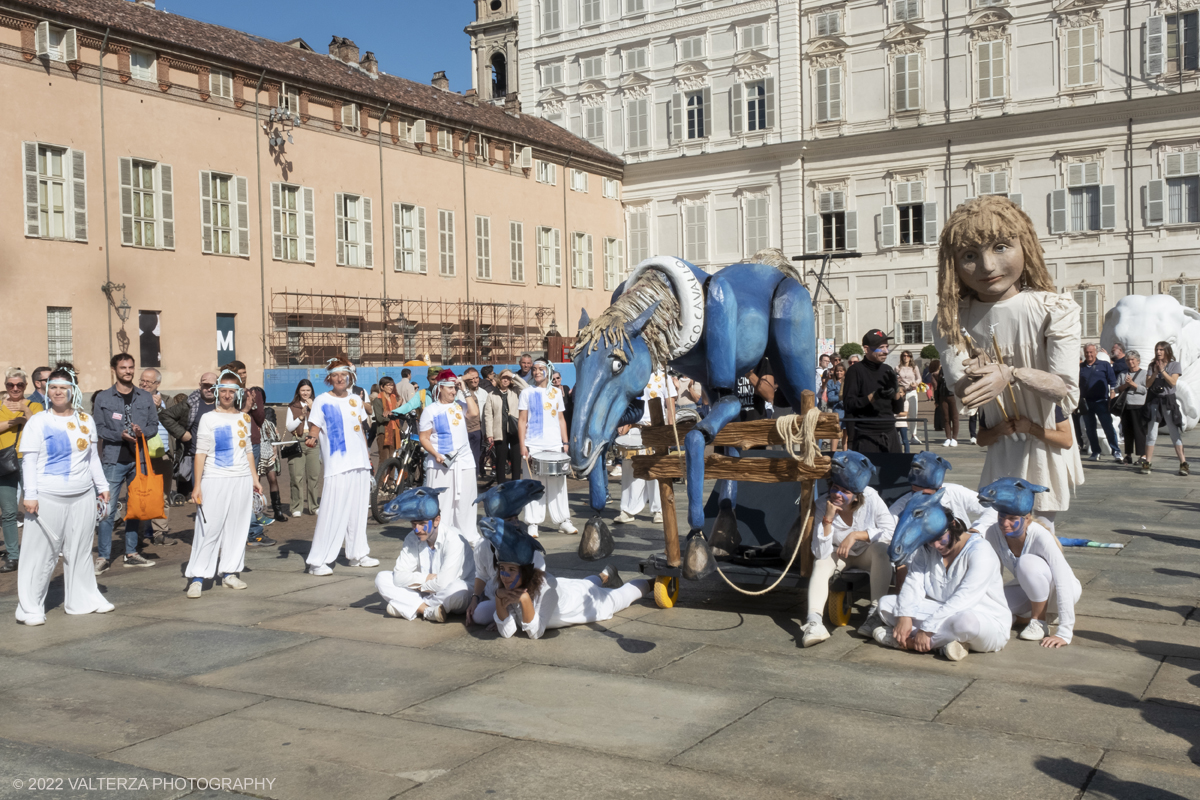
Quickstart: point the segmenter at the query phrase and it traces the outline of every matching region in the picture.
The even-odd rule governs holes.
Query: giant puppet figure
[[[781,390],[796,405],[803,390],[814,390],[816,361],[813,310],[810,295],[790,266],[780,258],[777,266],[749,263],[731,265],[711,275],[678,258],[654,257],[639,264],[613,295],[613,304],[594,321],[585,320],[573,354],[576,368],[575,409],[569,444],[571,463],[577,474],[590,476],[592,508],[602,510],[607,493],[604,451],[614,440],[619,426],[637,423],[643,413],[640,398],[653,372],[668,366],[706,387],[712,401],[711,412],[685,436],[688,513],[691,536],[698,538],[704,523],[704,448],[727,423],[737,419],[741,408],[735,389],[738,379],[756,369],[764,357],[769,358]]]
[[[953,211],[941,235],[939,254],[939,300],[936,342],[948,380],[968,408],[982,408],[987,429],[1004,426],[1001,437],[987,449],[980,487],[1011,475],[1049,488],[1035,499],[1035,511],[1052,522],[1056,512],[1068,509],[1071,490],[1084,481],[1078,447],[1065,448],[1046,442],[1041,431],[1055,429],[1079,403],[1080,308],[1069,296],[1057,294],[1032,222],[1022,209],[1004,196],[992,195],[970,199]]]

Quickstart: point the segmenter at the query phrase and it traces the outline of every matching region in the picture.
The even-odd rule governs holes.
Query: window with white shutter
[[[1144,74],[1148,77],[1160,76],[1166,72],[1166,17],[1153,15],[1146,20],[1145,34],[1143,43],[1144,63]]]
[[[581,20],[583,24],[594,24],[602,21],[602,0],[581,0]]]
[[[624,14],[644,13],[646,10],[646,0],[623,0]]]
[[[294,114],[298,114],[300,110],[299,97],[299,90],[294,86],[284,83],[281,87],[279,98],[280,107],[284,110]]]
[[[359,108],[357,103],[343,103],[341,109],[341,121],[344,129],[351,132],[357,132],[359,129]]]
[[[907,345],[916,344],[922,344],[926,342],[925,307],[925,300],[921,298],[900,298],[896,300],[898,325],[897,337],[898,343]]]
[[[1172,224],[1194,223],[1200,221],[1200,166],[1200,152],[1191,151],[1180,153],[1171,153],[1166,156],[1163,171],[1165,182],[1150,182],[1164,184],[1155,191],[1165,202],[1165,222]],[[1162,218],[1161,210],[1158,217]]]
[[[672,110],[674,121],[673,137],[676,142],[704,138],[708,135],[709,119],[709,110],[711,106],[711,88],[706,88],[701,90],[675,94],[672,103]]]
[[[538,283],[544,285],[561,286],[562,278],[561,230],[554,228],[540,226],[537,230],[537,257]]]
[[[604,178],[603,181],[603,197],[607,199],[619,199],[619,183],[616,179]]]
[[[310,239],[309,230],[311,210],[306,203],[311,202],[312,190],[304,187],[279,183],[271,183],[273,249],[274,259],[295,262],[312,262],[316,258],[308,251],[313,245]]]
[[[411,204],[395,203],[393,207],[394,230],[393,234],[396,247],[395,260],[395,271],[425,274],[427,270],[427,253],[426,242],[425,209]]]
[[[438,209],[439,235],[439,274],[444,277],[452,277],[456,275],[456,265],[455,260],[456,248],[454,211]]]
[[[1082,232],[1114,229],[1116,224],[1115,185],[1101,184],[1101,164],[1096,161],[1071,163],[1067,165],[1067,188],[1059,200],[1052,195],[1052,234],[1069,231]],[[1066,205],[1065,225],[1055,218],[1055,209]]]
[[[372,203],[370,198],[346,193],[336,193],[335,198],[335,207],[337,242],[337,265],[342,266],[371,268],[373,263]]]
[[[603,244],[604,270],[604,291],[614,291],[624,278],[625,271],[624,262],[624,242],[618,238],[606,237]]]
[[[978,99],[982,101],[1003,99],[1005,95],[1006,65],[1005,61],[1006,41],[1000,40],[978,42],[976,55],[977,67],[977,87]]]
[[[605,107],[601,105],[584,108],[584,138],[596,145],[603,147],[605,143],[604,127]]]
[[[541,0],[542,16],[542,33],[555,33],[561,30],[561,0]]]
[[[547,161],[537,160],[537,181],[541,183],[552,185],[556,185],[557,179],[557,165]]]
[[[563,84],[563,65],[559,63],[547,64],[541,66],[541,86],[546,87],[557,86]]]
[[[836,346],[846,341],[845,321],[845,303],[823,302],[820,306],[820,321],[823,338],[834,340]]]
[[[825,37],[837,35],[841,33],[840,12],[836,11],[824,12],[814,15],[813,26],[817,37]]]
[[[648,65],[648,50],[644,46],[623,51],[623,64],[625,73],[638,70],[645,70]]]
[[[157,215],[156,165],[150,162],[130,159],[121,159],[120,165],[122,188],[122,213],[124,219],[125,203],[126,168],[129,172],[128,188],[130,205],[129,209],[130,235],[129,245],[137,247],[155,248],[157,241]]]
[[[646,97],[627,99],[625,103],[626,117],[626,151],[635,151],[647,149],[650,144],[650,116],[649,112],[650,100]]]
[[[1195,310],[1200,310],[1200,295],[1200,286],[1194,283],[1190,283],[1182,284],[1178,283],[1169,286],[1169,294],[1177,300],[1183,307]]]
[[[573,233],[572,238],[572,287],[578,289],[590,289],[594,287],[593,249],[591,234]]]
[[[920,110],[920,80],[921,58],[920,53],[898,54],[894,60],[894,90],[893,95],[894,111],[900,112]]]
[[[581,170],[571,169],[571,187],[572,191],[584,193],[588,193],[588,172]]]
[[[1101,315],[1100,311],[1101,301],[1099,289],[1091,288],[1081,288],[1073,290],[1073,299],[1080,306],[1082,327],[1081,334],[1084,339],[1095,338],[1099,337],[1101,326]]]
[[[749,258],[759,251],[770,246],[769,205],[768,198],[764,197],[749,198],[744,201],[744,257]]]
[[[839,251],[856,248],[856,231],[850,236],[851,224],[857,220],[845,209],[845,192],[838,190],[820,192],[818,199],[819,214],[810,216],[806,221],[806,238],[809,252],[822,252]]]
[[[892,7],[893,19],[896,21],[912,21],[921,19],[921,5],[920,0],[893,0]]]
[[[708,261],[708,211],[707,204],[684,205],[684,259],[693,263],[700,263]]]
[[[71,230],[69,219],[70,192],[69,187],[69,150],[26,142],[26,200],[28,208],[32,196],[34,212],[34,223],[27,227],[27,235],[44,238],[69,239]],[[29,154],[33,155],[34,163],[30,171]]]
[[[524,250],[523,223],[510,220],[510,280],[515,283],[524,283]]]
[[[766,25],[762,23],[742,27],[738,29],[738,45],[740,50],[745,50],[760,49],[765,47],[765,33]]]
[[[155,71],[156,63],[156,57],[154,52],[130,48],[130,70],[132,79],[150,82],[158,79]]]
[[[765,130],[774,126],[774,78],[768,78],[747,83],[742,87],[735,84],[735,88],[741,88],[745,97],[745,131],[752,132]],[[738,122],[740,123],[742,104],[738,103],[737,112]]]
[[[692,36],[681,39],[678,44],[679,59],[683,61],[705,58],[705,41],[703,36]]]
[[[842,66],[832,66],[816,70],[817,121],[821,123],[840,121],[842,116]]]
[[[1094,26],[1065,29],[1066,71],[1066,86],[1071,87],[1087,86],[1097,82],[1099,74],[1098,41],[1098,27]]]
[[[48,364],[55,364],[60,361],[74,362],[73,347],[72,309],[68,307],[47,307],[47,318]]]
[[[649,222],[649,210],[630,210],[627,215],[629,254],[630,263],[635,266],[650,257]]]
[[[476,254],[477,278],[483,280],[492,280],[490,218],[476,215],[475,219],[476,235]]]
[[[238,231],[239,229],[236,199],[236,183],[235,176],[217,173],[203,172],[202,177],[202,222],[207,231],[205,252],[221,255],[239,255]]]
[[[977,196],[990,195],[1008,195],[1008,170],[997,170],[990,172],[976,173],[976,190]]]
[[[233,96],[232,81],[232,74],[228,71],[217,69],[211,69],[209,75],[209,84],[210,96],[213,97],[231,100]]]
[[[41,22],[35,28],[35,53],[38,57],[60,62],[78,61],[78,33],[76,29],[62,29],[50,26],[49,22]]]
[[[604,57],[600,55],[580,59],[580,74],[581,80],[595,79],[604,77]]]

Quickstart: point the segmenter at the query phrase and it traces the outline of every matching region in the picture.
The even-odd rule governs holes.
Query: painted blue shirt
[[[352,393],[340,399],[327,391],[316,398],[309,419],[310,424],[319,428],[319,440],[323,462],[323,471],[326,476],[339,474],[358,469],[371,469],[365,434],[367,416],[363,401]]]
[[[249,459],[253,453],[250,434],[251,423],[247,413],[224,413],[218,410],[201,416],[197,428],[197,454],[204,454],[206,458],[202,479],[213,477],[249,477],[251,473]]]

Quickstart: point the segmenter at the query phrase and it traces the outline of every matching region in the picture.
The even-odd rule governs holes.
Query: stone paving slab
[[[1092,581],[1089,589],[1098,592],[1130,592],[1161,598],[1164,603],[1185,600],[1194,605],[1200,598],[1200,566],[1190,563],[1181,568],[1169,566],[1159,566],[1148,569],[1110,569]]]
[[[340,566],[335,568],[332,576],[320,577],[304,574],[300,574],[309,581],[308,587],[288,592],[284,598],[275,595],[277,599],[284,599],[313,606],[333,606],[361,608],[381,602],[381,598],[376,591],[374,585],[374,578],[378,568],[365,569]]]
[[[152,621],[143,618],[121,614],[118,610],[105,614],[67,615],[60,607],[46,612],[47,623],[42,626],[28,627],[16,623],[10,609],[0,620],[3,632],[0,636],[0,654],[13,655],[25,654],[37,650],[80,640],[89,640],[116,631],[147,625]]]
[[[1077,616],[1098,617],[1174,625],[1183,623],[1195,610],[1195,606],[1180,599],[1099,590],[1087,586],[1075,608]]]
[[[1200,797],[1200,769],[1192,765],[1121,753],[1106,753],[1081,800],[1193,800]]]
[[[537,796],[559,800],[595,800],[599,798],[687,798],[691,800],[725,800],[736,797],[751,797],[757,800],[815,800],[816,795],[772,787],[743,779],[735,779],[664,765],[536,742],[509,742],[504,746],[404,794],[405,800],[474,800],[485,797],[491,800],[528,800]]]
[[[1017,734],[1040,739],[1089,745],[1109,750],[1127,751],[1166,759],[1187,761],[1200,759],[1200,715],[1156,703],[1138,701],[1136,696],[1114,692],[1081,694],[1074,692],[986,680],[977,680],[936,717],[939,723]]]
[[[30,657],[39,661],[96,670],[157,678],[174,679],[205,673],[303,643],[314,638],[302,634],[180,621],[164,621],[93,637],[85,640],[34,651]]]
[[[451,639],[462,637],[467,633],[461,615],[452,616],[447,623],[431,623],[421,619],[410,621],[386,617],[380,604],[364,608],[356,608],[337,606],[325,606],[291,616],[273,619],[262,623],[261,627],[315,634],[319,636],[417,648],[423,648]]]
[[[75,800],[126,800],[135,796],[141,800],[172,800],[189,795],[192,790],[187,782],[177,783],[173,775],[128,766],[99,758],[40,745],[0,739],[0,800],[45,796]],[[42,790],[30,790],[30,780],[43,780]],[[224,794],[221,800],[237,800],[236,796]],[[128,789],[130,785],[138,786],[136,793]],[[123,785],[116,784],[120,778],[128,782]]]
[[[1077,616],[1072,645],[1104,647],[1135,651],[1154,656],[1170,656],[1200,658],[1200,633],[1188,626],[1179,624],[1167,625],[1092,617]]]
[[[204,590],[200,599],[189,599],[182,587],[175,597],[158,602],[138,605],[124,612],[132,616],[159,619],[184,620],[201,623],[209,623],[251,627],[270,619],[313,609],[312,605],[268,598],[260,592],[255,593],[253,586],[245,590],[231,590],[218,585]]]
[[[303,573],[303,567],[298,565],[295,570],[273,570],[255,569],[244,572],[242,577],[250,586],[245,592],[253,592],[257,595],[290,601],[294,598],[286,598],[284,595],[320,586],[329,586],[342,581],[349,580],[360,576],[351,575],[348,570],[343,570],[338,575],[319,578]]]
[[[95,671],[75,671],[71,674],[13,688],[0,695],[0,737],[97,755],[164,734],[261,701],[261,697],[243,692],[216,690]]]
[[[16,657],[0,655],[0,694],[15,687],[26,684],[42,682],[52,680],[79,672],[69,667],[43,664]]]
[[[285,700],[271,700],[241,711],[216,718],[113,753],[110,757],[129,764],[183,774],[244,775],[275,779],[271,787],[254,791],[257,796],[276,798],[310,798],[324,800],[334,797],[384,800],[473,760],[504,744],[504,739],[373,714]]]
[[[483,658],[339,639],[320,639],[292,649],[193,677],[190,681],[198,685],[255,691],[270,696],[323,704],[378,714],[391,714],[415,704],[470,684],[511,667],[511,663],[495,658]]]
[[[742,690],[702,690],[639,677],[612,675],[535,665],[522,665],[466,688],[449,693],[404,711],[402,717],[441,725],[577,747],[641,759],[665,761],[746,714],[765,700],[767,696]]]
[[[751,653],[709,645],[651,673],[650,678],[717,688],[743,687],[748,690],[815,703],[871,711],[929,721],[970,684],[970,679],[949,675],[892,670],[880,667],[815,659],[797,659],[793,656],[771,653]]]
[[[1183,658],[1167,657],[1145,693],[1145,698],[1181,706],[1200,713],[1200,660]]]
[[[868,800],[913,798],[917,800],[960,800],[965,797],[1027,797],[1042,800],[1073,800],[1103,753],[1098,748],[1010,736],[998,733],[849,710],[831,714],[828,707],[776,698],[671,761],[674,765],[757,780],[853,800]],[[1039,758],[1066,759],[1077,765],[1062,772],[1066,783],[1039,770],[1035,765]]]

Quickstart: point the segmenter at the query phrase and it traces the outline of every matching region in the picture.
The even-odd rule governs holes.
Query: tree
[[[839,348],[839,355],[844,359],[848,359],[853,355],[864,355],[864,350],[860,344],[853,342],[847,342]]]
[[[929,360],[940,358],[940,353],[934,345],[928,343],[921,351],[920,355],[922,359]]]

